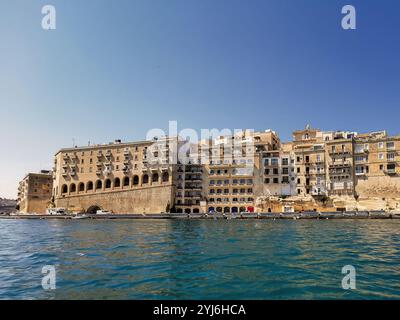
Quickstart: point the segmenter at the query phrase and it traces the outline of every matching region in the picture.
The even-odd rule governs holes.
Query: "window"
[[[382,165],[380,165],[379,168],[382,172],[384,170],[384,166]]]
[[[381,160],[385,159],[384,158],[384,154],[383,153],[379,153],[378,155],[378,159]]]
[[[379,142],[378,144],[378,148],[381,149],[382,149],[384,145],[383,142]]]
[[[364,173],[364,166],[356,166],[355,169],[356,174],[360,174]]]
[[[387,142],[386,146],[388,150],[389,149],[394,149],[395,147],[394,142]]]
[[[390,161],[394,161],[395,159],[395,153],[388,153],[387,155],[387,159]]]
[[[284,165],[284,166],[289,164],[288,158],[283,158],[282,161],[282,165]]]
[[[279,179],[278,178],[274,178],[273,181],[274,185],[275,184],[279,183]]]
[[[267,177],[264,181],[265,184],[269,184],[270,183],[270,179],[268,178]]]
[[[287,183],[285,184],[289,183],[289,177],[287,176],[283,176],[282,179],[282,183]]]
[[[395,164],[388,164],[387,167],[388,171],[394,171],[395,169]]]

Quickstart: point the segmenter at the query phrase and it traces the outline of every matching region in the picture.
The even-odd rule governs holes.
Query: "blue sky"
[[[17,182],[27,172],[51,167],[54,153],[61,147],[71,146],[73,140],[79,145],[108,142],[118,138],[125,140],[143,139],[150,128],[167,128],[169,120],[177,120],[179,128],[230,128],[275,129],[283,140],[289,140],[294,129],[302,128],[307,124],[326,130],[347,129],[359,132],[386,129],[392,134],[400,133],[399,122],[400,63],[399,18],[400,3],[395,0],[330,1],[310,0],[118,0],[114,1],[90,0],[50,0],[42,1],[1,0],[0,5],[0,134],[2,145],[0,191],[0,196],[16,197]],[[41,28],[41,7],[46,4],[53,4],[57,11],[57,30],[45,31]],[[357,12],[357,30],[346,31],[341,28],[341,8],[347,4],[355,5]]]

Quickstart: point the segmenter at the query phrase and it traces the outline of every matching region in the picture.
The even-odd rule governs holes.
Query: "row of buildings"
[[[29,174],[20,182],[18,198],[20,212],[44,212],[47,207],[62,207],[74,212],[95,212],[100,209],[120,213],[203,212],[282,211],[288,210],[286,206],[259,205],[266,199],[291,199],[295,202],[307,199],[317,208],[317,203],[327,203],[330,198],[348,199],[397,198],[400,193],[400,136],[389,136],[383,131],[360,134],[343,131],[322,131],[308,126],[303,130],[294,131],[292,142],[282,143],[275,131],[269,130],[262,132],[244,131],[233,135],[207,139],[194,143],[178,137],[163,137],[149,141],[123,143],[119,140],[109,144],[61,149],[55,154],[53,171]]]

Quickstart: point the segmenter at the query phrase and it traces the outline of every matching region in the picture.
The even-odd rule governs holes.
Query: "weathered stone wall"
[[[360,199],[373,198],[371,197],[386,198],[400,198],[400,177],[380,176],[375,177],[369,177],[365,180],[360,179],[357,181],[356,192],[359,196]]]
[[[50,198],[34,198],[30,197],[27,202],[27,207],[26,205],[25,210],[20,211],[26,213],[30,213],[45,214],[48,207],[49,207],[50,203]]]
[[[62,207],[74,212],[86,212],[91,206],[97,206],[104,210],[110,210],[116,213],[158,213],[165,212],[168,205],[172,207],[173,201],[173,188],[171,185],[167,186],[154,186],[146,188],[134,189],[118,191],[112,191],[97,193],[92,193],[72,195],[61,198],[57,198],[55,202],[56,207]]]

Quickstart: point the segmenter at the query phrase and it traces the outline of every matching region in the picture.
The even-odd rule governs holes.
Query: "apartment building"
[[[326,170],[325,147],[325,143],[330,137],[329,133],[325,133],[318,129],[312,129],[309,125],[303,130],[298,130],[293,132],[293,148],[296,179],[296,187],[298,195],[327,196],[326,181]]]
[[[383,131],[360,134],[347,131],[324,131],[308,126],[304,129],[293,131],[293,141],[282,143],[275,131],[269,130],[261,132],[245,131],[226,136],[210,137],[199,142],[191,143],[179,137],[163,137],[151,140],[123,143],[119,140],[106,144],[62,149],[55,154],[51,191],[35,196],[42,201],[42,207],[30,207],[26,204],[25,195],[32,176],[20,185],[20,207],[23,212],[36,211],[45,212],[45,204],[78,212],[95,212],[100,209],[123,213],[150,213],[173,212],[183,213],[212,212],[232,213],[257,210],[257,199],[297,196],[319,200],[334,196],[338,197],[347,196],[356,198],[385,197],[400,197],[400,136],[389,136]],[[40,193],[48,181],[38,182],[40,188],[29,187]]]
[[[327,186],[328,194],[330,195],[345,196],[343,195],[353,196],[355,191],[354,176],[354,138],[357,133],[349,132],[335,132],[332,139],[325,141],[325,154],[328,170],[326,178],[327,180]]]
[[[266,151],[262,152],[263,180],[264,190],[263,194],[270,196],[291,196],[296,194],[296,177],[294,160],[293,145],[292,143],[283,143],[279,149]]]
[[[54,206],[67,208],[72,211],[83,212],[95,212],[100,209],[114,211],[120,213],[133,213],[162,212],[169,211],[174,202],[175,188],[174,174],[176,153],[169,150],[176,150],[176,145],[182,143],[176,138],[167,138],[159,140],[123,143],[119,140],[108,144],[62,149],[55,155],[54,166]]]
[[[371,197],[398,197],[400,194],[400,136],[388,136],[386,131],[373,132],[357,135],[354,140],[355,186],[355,192],[357,196],[366,198]]]
[[[52,196],[52,187],[53,183],[52,172],[44,170],[39,173],[29,173],[23,178],[19,184],[18,190],[17,209],[22,213],[33,213],[42,214],[46,213],[46,208],[50,205]]]

